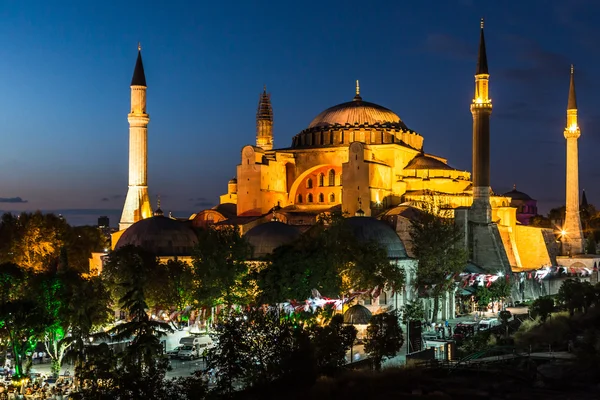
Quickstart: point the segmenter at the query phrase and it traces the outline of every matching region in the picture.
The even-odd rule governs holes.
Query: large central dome
[[[308,128],[321,127],[325,127],[338,124],[343,126],[347,124],[355,125],[355,123],[368,125],[392,123],[393,124],[399,124],[402,128],[407,129],[399,116],[392,111],[382,106],[372,103],[363,101],[361,97],[357,95],[354,100],[331,107],[320,113],[310,124]]]

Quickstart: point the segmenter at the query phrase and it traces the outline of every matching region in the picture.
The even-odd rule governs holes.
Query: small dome
[[[194,247],[198,242],[197,236],[187,221],[181,221],[162,216],[154,216],[137,222],[130,226],[121,236],[116,244],[115,249],[130,245],[140,246],[146,250],[153,253],[158,256],[191,256]]]
[[[343,322],[347,324],[360,325],[364,325],[368,324],[372,316],[371,311],[362,305],[357,304],[350,307],[343,315]]]
[[[513,200],[522,200],[524,201],[529,200],[533,200],[530,196],[525,193],[516,190],[516,185],[514,185],[512,191],[503,194],[503,196],[509,197]]]
[[[430,156],[424,155],[419,155],[411,160],[407,166],[403,169],[416,169],[414,170],[423,169],[446,170],[456,170],[440,160]]]
[[[369,125],[390,123],[400,125],[402,129],[408,129],[401,120],[400,117],[390,110],[377,104],[366,102],[361,99],[354,99],[356,100],[344,103],[328,108],[313,119],[308,128],[319,127],[325,127],[337,124],[344,125],[348,123],[352,125],[356,123]]]
[[[253,256],[256,259],[264,257],[270,254],[278,247],[292,242],[298,238],[301,233],[296,227],[277,221],[271,221],[254,227],[245,234],[245,237],[254,249]]]
[[[231,184],[237,184],[237,180],[236,178],[232,178],[228,183]]]
[[[407,258],[407,254],[404,245],[395,231],[389,225],[382,221],[371,217],[358,217],[349,217],[347,221],[351,228],[355,236],[359,242],[367,242],[372,241],[378,244],[387,251],[388,258],[393,259]]]

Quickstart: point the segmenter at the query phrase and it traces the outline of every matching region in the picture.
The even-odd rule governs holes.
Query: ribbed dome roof
[[[348,123],[352,125],[356,123],[369,125],[390,123],[399,124],[404,129],[408,129],[401,120],[400,117],[390,110],[377,104],[363,101],[360,98],[331,107],[320,113],[310,124],[308,128],[319,127],[324,127],[337,124],[344,125]]]
[[[371,217],[362,217],[349,217],[347,221],[355,236],[360,242],[368,242],[372,241],[378,244],[387,251],[388,258],[392,259],[407,258],[407,254],[404,245],[395,231],[389,225],[382,221]]]
[[[348,324],[359,325],[364,325],[368,324],[373,314],[367,308],[362,305],[356,305],[352,306],[344,313],[343,318],[343,322]]]
[[[181,221],[162,216],[155,216],[137,222],[130,226],[121,236],[116,244],[115,249],[129,245],[139,246],[158,256],[191,256],[193,248],[198,242],[197,236],[187,221]]]
[[[425,169],[448,170],[456,170],[440,160],[430,156],[424,155],[419,155],[412,159],[409,163],[404,169]]]
[[[503,196],[511,197],[512,200],[533,200],[529,195],[523,192],[517,191],[515,186],[512,191],[503,194]]]
[[[245,237],[254,249],[253,256],[256,259],[264,257],[270,254],[278,247],[292,242],[298,238],[301,233],[296,227],[277,221],[271,221],[254,227],[245,234]]]

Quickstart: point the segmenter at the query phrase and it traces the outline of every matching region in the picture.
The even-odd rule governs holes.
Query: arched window
[[[322,193],[320,193],[318,197],[320,203],[323,203],[324,201],[324,194]]]
[[[322,173],[320,173],[318,177],[318,185],[319,187],[323,187],[324,185],[324,174]]]
[[[307,201],[308,203],[312,203],[313,201],[313,195],[309,193],[307,196]]]
[[[306,185],[307,189],[308,187],[309,189],[313,187],[313,184],[312,179],[309,178],[307,181]]]
[[[329,178],[328,176],[329,186],[335,186],[335,172],[332,168],[329,172]]]
[[[334,203],[335,201],[335,196],[332,192],[329,197],[329,201],[330,203]]]
[[[300,203],[304,202],[303,201],[302,194],[298,194],[297,198],[297,202]]]

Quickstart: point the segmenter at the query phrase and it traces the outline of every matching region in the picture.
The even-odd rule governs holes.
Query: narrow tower
[[[141,54],[141,47],[138,43],[138,54],[131,83],[131,110],[128,115],[129,129],[129,182],[128,191],[119,225],[120,230],[126,229],[134,223],[142,219],[152,216],[152,212],[147,189],[147,128],[149,121],[149,116],[146,112],[146,82]]]
[[[259,98],[258,108],[256,116],[256,146],[266,150],[271,150],[273,147],[273,112],[269,93],[267,95],[266,86],[264,86],[263,91]]]
[[[482,17],[480,27],[480,39],[478,57],[475,78],[475,95],[470,108],[473,118],[473,146],[472,150],[473,168],[473,203],[471,209],[471,221],[477,223],[486,224],[491,222],[490,185],[490,116],[492,112],[492,103],[489,97],[489,77],[485,43],[484,36],[484,22]]]
[[[573,66],[571,66],[570,83],[567,111],[566,127],[564,131],[564,136],[566,140],[566,210],[563,240],[563,250],[570,254],[583,254],[583,238],[579,206],[578,158],[578,139],[580,136],[580,130],[577,119],[577,107]]]

